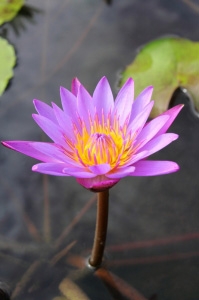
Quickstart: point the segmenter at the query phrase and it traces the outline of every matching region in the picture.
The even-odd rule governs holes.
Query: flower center
[[[128,162],[135,150],[133,146],[134,137],[131,133],[127,133],[127,123],[124,124],[123,127],[120,126],[119,119],[116,115],[112,119],[109,115],[106,120],[106,122],[102,116],[102,120],[100,121],[97,114],[93,120],[89,120],[89,126],[84,125],[86,124],[80,119],[81,126],[77,127],[74,123],[74,131],[76,142],[73,143],[66,138],[67,145],[71,148],[71,151],[65,150],[65,154],[67,155],[75,161],[80,163],[86,167],[95,165],[100,164],[109,163],[112,169],[118,166],[122,166]]]
[[[113,139],[110,135],[99,133],[95,133],[90,136],[85,146],[84,156],[82,157],[85,162],[87,161],[89,165],[91,164],[93,165],[107,163],[113,163],[113,161],[117,156],[118,158],[118,151],[119,149],[117,148]]]

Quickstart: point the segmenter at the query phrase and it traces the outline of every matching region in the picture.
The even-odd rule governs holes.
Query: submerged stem
[[[89,258],[89,263],[91,266],[96,268],[100,266],[102,261],[105,246],[107,230],[108,220],[108,213],[109,195],[109,191],[107,188],[107,190],[99,192],[98,191],[97,207],[97,211],[96,224],[94,241],[90,259]]]

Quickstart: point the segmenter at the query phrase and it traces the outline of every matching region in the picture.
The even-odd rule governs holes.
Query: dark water
[[[50,300],[60,295],[59,285],[69,275],[90,299],[99,300],[120,299],[199,300],[199,193],[198,176],[199,119],[193,115],[185,96],[178,94],[176,103],[185,102],[185,108],[170,130],[179,134],[180,139],[153,157],[158,159],[176,160],[181,167],[180,173],[150,178],[125,178],[111,190],[109,227],[106,254],[107,267],[115,284],[111,291],[101,280],[108,275],[105,271],[96,275],[90,273],[85,275],[80,272],[83,260],[90,252],[94,231],[96,209],[93,194],[83,189],[71,178],[46,177],[31,171],[34,160],[1,147],[0,152],[0,280],[12,295],[12,299]],[[11,26],[7,26],[6,33],[9,41],[13,43],[17,51],[18,61],[13,79],[9,88],[0,99],[0,140],[45,140],[40,130],[33,122],[31,115],[34,111],[31,99],[37,98],[48,103],[53,101],[59,104],[59,85],[70,88],[71,79],[77,76],[91,93],[97,82],[103,75],[107,76],[112,87],[115,87],[119,71],[132,61],[136,49],[151,40],[163,35],[174,34],[194,40],[199,40],[199,7],[196,2],[176,0],[172,1],[162,0],[141,1],[137,0],[115,0],[108,6],[103,0],[74,0],[44,1],[32,0],[27,3],[40,11],[32,13],[32,19],[28,19],[23,16],[21,20],[25,28],[18,26],[18,36]],[[139,291],[140,295],[133,296],[133,288]]]

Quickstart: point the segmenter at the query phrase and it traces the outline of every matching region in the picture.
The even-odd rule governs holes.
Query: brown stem
[[[102,261],[105,246],[107,230],[108,220],[108,209],[109,195],[109,191],[107,188],[107,190],[99,192],[98,191],[97,207],[97,211],[96,224],[94,241],[90,259],[89,258],[89,263],[91,266],[96,268],[100,266]]]

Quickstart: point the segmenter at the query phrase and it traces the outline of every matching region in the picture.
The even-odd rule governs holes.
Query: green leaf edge
[[[10,2],[1,3],[0,6],[0,26],[5,23],[11,21],[16,16],[18,12],[24,4],[26,2],[23,0],[17,0],[17,1],[9,3]],[[7,13],[5,13],[4,9],[6,8],[7,9]]]
[[[168,109],[172,96],[178,87],[185,88],[194,103],[195,108],[199,111],[199,92],[197,97],[196,94],[196,89],[198,88],[199,76],[199,42],[194,42],[187,39],[171,36],[173,37],[163,37],[152,41],[140,48],[132,63],[127,66],[121,74],[119,85],[121,87],[128,78],[131,77],[135,80],[135,97],[145,88],[150,85],[154,86],[153,100],[155,98],[155,103],[150,116],[152,119]],[[153,56],[161,47],[162,49],[161,55],[165,55],[163,51],[166,49],[170,56],[163,57],[163,67],[169,70],[171,76],[165,76],[164,80],[161,76],[161,65],[159,65],[160,76],[158,76],[150,69],[152,58],[154,59],[153,62],[157,63],[157,59]],[[166,87],[161,86],[163,80]],[[183,49],[183,51],[179,51],[179,49]],[[198,81],[196,81],[197,75],[198,77]],[[195,79],[195,86],[193,83]],[[152,57],[150,53],[153,53]],[[187,51],[189,55],[185,52]]]
[[[2,52],[2,47],[5,47],[5,51],[7,60],[5,67],[5,72],[4,70],[0,72],[0,96],[2,95],[5,90],[7,86],[9,81],[14,75],[13,69],[16,63],[16,56],[14,48],[6,39],[0,37],[0,44],[1,50],[0,52]],[[1,61],[5,58],[5,57],[0,56],[0,63],[1,69],[3,64]],[[3,73],[5,74],[3,77]]]

